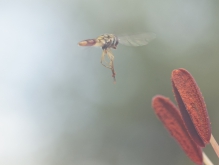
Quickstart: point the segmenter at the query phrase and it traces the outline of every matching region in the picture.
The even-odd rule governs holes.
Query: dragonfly
[[[141,34],[127,35],[121,36],[117,36],[114,34],[105,34],[101,35],[95,39],[89,39],[81,41],[77,44],[80,46],[89,46],[100,47],[102,48],[101,63],[104,67],[111,69],[113,78],[115,84],[116,80],[115,76],[116,74],[114,68],[114,56],[112,52],[112,49],[116,49],[118,44],[120,44],[128,46],[141,46],[146,45],[152,40],[156,38],[156,34],[154,33],[139,33]],[[109,60],[109,62],[106,62],[105,57],[107,56]]]

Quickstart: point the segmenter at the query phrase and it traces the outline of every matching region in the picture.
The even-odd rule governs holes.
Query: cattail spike
[[[180,145],[181,147],[190,159],[194,162],[199,165],[202,165],[203,163],[202,151],[200,147],[192,140],[184,124],[180,113],[176,106],[167,98],[163,96],[159,95],[156,95],[152,100],[152,106],[157,116],[161,121],[166,128],[175,139]]]
[[[181,113],[185,124],[190,134],[193,139],[199,146],[203,147],[206,145],[205,144],[209,143],[211,135],[211,130],[209,117],[203,97],[194,79],[190,73],[187,70],[183,69],[177,69],[172,72],[172,78],[171,76],[172,81],[173,91]]]

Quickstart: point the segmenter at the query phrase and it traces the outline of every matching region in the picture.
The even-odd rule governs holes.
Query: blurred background
[[[201,90],[207,105],[215,138],[219,140],[218,120],[219,112],[219,72],[219,9],[218,11],[219,1],[193,0],[119,0],[68,0],[8,1],[0,0],[0,131],[0,164],[5,165],[160,165],[189,165],[193,164],[166,130],[155,115],[151,106],[151,98],[157,94],[165,95],[175,102],[172,92],[170,76],[173,69],[185,68],[194,76]],[[95,38],[104,33],[125,34],[133,34],[141,32],[154,32],[158,37],[146,46],[138,47],[128,47],[120,45],[113,52],[115,56],[115,68],[117,82],[114,86],[111,71],[100,64],[101,49],[78,47],[78,42],[85,39]],[[214,163],[218,163],[217,157],[209,144],[204,150]]]

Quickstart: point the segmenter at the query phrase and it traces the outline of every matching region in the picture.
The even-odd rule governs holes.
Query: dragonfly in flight
[[[107,68],[111,69],[112,73],[112,76],[114,80],[114,84],[116,81],[115,76],[116,74],[114,68],[114,56],[112,53],[111,49],[116,49],[118,44],[120,43],[120,44],[128,46],[141,46],[146,45],[152,40],[156,38],[156,34],[154,33],[142,33],[140,34],[131,35],[121,36],[117,36],[113,34],[105,34],[101,35],[95,39],[90,39],[84,40],[78,43],[79,46],[89,46],[102,47],[101,64]],[[105,57],[107,55],[109,60],[109,64],[105,61]]]

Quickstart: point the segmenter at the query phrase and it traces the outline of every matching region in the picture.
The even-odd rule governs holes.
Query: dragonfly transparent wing
[[[140,33],[142,34],[130,35],[125,36],[121,36],[117,37],[119,38],[119,43],[120,43],[127,46],[141,46],[146,45],[152,40],[156,38],[156,34],[154,33]]]

